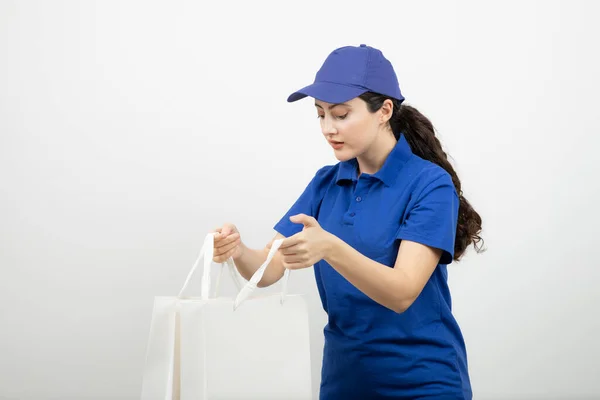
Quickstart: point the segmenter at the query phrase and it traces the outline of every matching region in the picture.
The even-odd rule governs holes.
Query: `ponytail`
[[[403,133],[413,153],[422,158],[438,165],[448,172],[451,177],[460,201],[454,252],[454,260],[458,261],[462,256],[469,245],[473,244],[477,252],[482,252],[483,239],[479,236],[482,226],[482,220],[480,216],[473,208],[464,196],[461,187],[461,183],[454,169],[448,160],[447,154],[443,150],[441,144],[435,135],[435,131],[431,122],[415,108],[402,104],[398,100],[382,95],[368,92],[358,97],[366,102],[370,112],[375,112],[381,108],[385,100],[390,99],[394,105],[393,114],[389,122],[396,139]]]

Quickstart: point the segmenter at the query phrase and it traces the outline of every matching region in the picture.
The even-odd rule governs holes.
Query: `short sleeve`
[[[443,175],[437,177],[425,186],[416,197],[415,201],[410,203],[408,213],[397,234],[397,239],[417,242],[443,251],[439,264],[450,264],[453,260],[459,205],[459,200],[453,183],[449,175],[444,171]]]
[[[274,230],[286,237],[289,237],[302,231],[302,225],[291,222],[289,218],[294,215],[303,214],[317,218],[318,211],[326,189],[330,176],[331,166],[327,166],[322,168],[318,171],[300,196],[288,211],[274,227]]]

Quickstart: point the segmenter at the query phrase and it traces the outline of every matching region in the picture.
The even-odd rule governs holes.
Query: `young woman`
[[[472,399],[465,344],[461,331],[451,312],[451,298],[447,282],[447,265],[460,258],[471,243],[479,251],[481,218],[462,195],[461,183],[435,135],[432,123],[414,108],[405,105],[393,67],[380,50],[365,45],[337,48],[326,59],[312,84],[294,93],[288,99],[289,103],[308,96],[313,97],[324,137],[333,150],[339,163],[321,168],[285,216],[275,225],[276,239],[285,238],[261,282],[261,286],[271,285],[280,279],[285,269],[299,269],[313,266],[322,304],[327,313],[320,399]],[[232,256],[242,276],[248,279],[265,260],[270,246],[257,250],[246,248],[235,225],[226,224],[217,230],[214,261],[221,262]]]

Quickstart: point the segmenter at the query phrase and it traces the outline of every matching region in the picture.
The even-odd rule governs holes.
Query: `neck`
[[[387,132],[380,134],[377,138],[367,150],[356,158],[359,166],[359,175],[362,173],[373,174],[380,170],[389,155],[397,143],[397,141],[392,132]]]

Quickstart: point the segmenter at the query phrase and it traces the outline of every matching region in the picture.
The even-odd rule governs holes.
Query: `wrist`
[[[238,263],[237,262],[242,259],[248,249],[247,248],[243,242],[240,242],[239,248],[237,252],[233,254],[232,259],[233,257],[234,262]]]
[[[325,244],[325,248],[324,255],[323,259],[327,262],[329,262],[334,254],[336,254],[339,248],[341,240],[336,236],[328,232],[326,237]]]

